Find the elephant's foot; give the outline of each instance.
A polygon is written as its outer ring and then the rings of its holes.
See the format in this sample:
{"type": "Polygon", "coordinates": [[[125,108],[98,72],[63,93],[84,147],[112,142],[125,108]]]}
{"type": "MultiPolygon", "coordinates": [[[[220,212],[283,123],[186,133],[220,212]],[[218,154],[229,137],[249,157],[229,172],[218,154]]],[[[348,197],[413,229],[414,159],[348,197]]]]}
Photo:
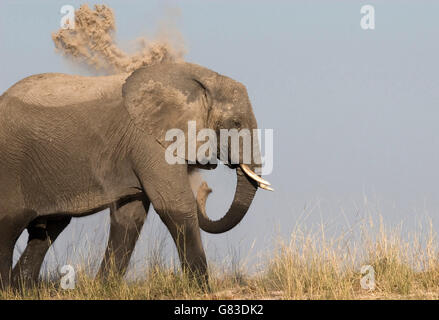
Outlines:
{"type": "Polygon", "coordinates": [[[210,292],[209,278],[207,264],[205,256],[202,256],[198,261],[190,263],[184,264],[183,268],[183,272],[189,277],[190,282],[194,284],[201,289],[206,292],[210,292]]]}

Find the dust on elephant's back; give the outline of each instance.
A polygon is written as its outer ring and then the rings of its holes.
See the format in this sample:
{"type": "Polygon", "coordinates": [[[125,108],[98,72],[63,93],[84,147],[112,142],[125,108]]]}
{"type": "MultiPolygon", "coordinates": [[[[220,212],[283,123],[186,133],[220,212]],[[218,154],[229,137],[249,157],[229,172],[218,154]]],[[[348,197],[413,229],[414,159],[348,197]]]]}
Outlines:
{"type": "Polygon", "coordinates": [[[109,76],[94,77],[90,77],[51,73],[36,75],[24,79],[16,84],[5,93],[5,96],[18,99],[25,104],[44,107],[59,107],[80,104],[92,101],[107,100],[111,100],[122,97],[122,86],[129,74],[121,74],[109,76]]]}

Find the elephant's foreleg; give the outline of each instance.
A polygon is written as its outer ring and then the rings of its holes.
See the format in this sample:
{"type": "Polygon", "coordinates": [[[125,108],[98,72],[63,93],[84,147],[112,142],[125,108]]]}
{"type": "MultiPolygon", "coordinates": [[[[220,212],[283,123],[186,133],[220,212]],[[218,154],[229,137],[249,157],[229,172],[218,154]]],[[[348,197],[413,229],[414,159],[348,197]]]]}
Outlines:
{"type": "Polygon", "coordinates": [[[197,214],[197,204],[189,183],[188,173],[185,166],[177,165],[167,165],[158,161],[157,165],[164,166],[160,168],[155,168],[151,171],[141,172],[142,185],[146,186],[145,190],[156,211],[169,230],[176,245],[183,271],[187,272],[201,283],[207,283],[208,278],[206,258],[202,244],[197,214]]]}
{"type": "Polygon", "coordinates": [[[141,200],[135,200],[119,207],[115,205],[111,208],[111,222],[109,239],[106,251],[97,276],[106,279],[113,272],[119,276],[123,276],[126,271],[137,240],[139,236],[145,220],[150,204],[149,200],[145,198],[141,200]]]}
{"type": "Polygon", "coordinates": [[[12,275],[13,283],[15,287],[19,287],[23,286],[28,287],[34,285],[38,280],[40,269],[46,254],[49,248],[59,235],[67,226],[71,222],[71,217],[62,217],[64,218],[51,219],[46,221],[38,220],[31,223],[27,228],[29,236],[27,245],[19,260],[13,270],[12,275]]]}

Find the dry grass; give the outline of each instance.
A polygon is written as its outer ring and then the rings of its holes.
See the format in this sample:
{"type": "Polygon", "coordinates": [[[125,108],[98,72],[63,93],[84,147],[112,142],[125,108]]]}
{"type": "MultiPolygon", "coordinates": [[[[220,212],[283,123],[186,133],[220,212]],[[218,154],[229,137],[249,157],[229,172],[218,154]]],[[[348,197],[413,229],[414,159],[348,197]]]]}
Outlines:
{"type": "Polygon", "coordinates": [[[275,254],[266,258],[264,269],[255,274],[246,274],[241,265],[233,267],[231,272],[225,274],[221,268],[210,266],[211,278],[211,291],[207,292],[193,284],[186,276],[181,274],[175,267],[164,264],[162,258],[156,257],[148,268],[144,280],[132,281],[113,276],[105,283],[91,278],[85,266],[77,266],[76,288],[72,290],[64,290],[59,287],[59,276],[51,276],[40,283],[39,287],[19,292],[0,292],[0,299],[439,299],[439,244],[430,223],[426,231],[422,231],[415,234],[405,234],[400,227],[387,229],[381,220],[376,228],[372,221],[367,221],[356,231],[355,236],[327,237],[323,228],[318,232],[308,232],[296,227],[288,241],[279,240],[275,254]],[[361,287],[360,280],[364,276],[360,271],[362,265],[370,265],[375,269],[375,290],[366,290],[361,287]]]}

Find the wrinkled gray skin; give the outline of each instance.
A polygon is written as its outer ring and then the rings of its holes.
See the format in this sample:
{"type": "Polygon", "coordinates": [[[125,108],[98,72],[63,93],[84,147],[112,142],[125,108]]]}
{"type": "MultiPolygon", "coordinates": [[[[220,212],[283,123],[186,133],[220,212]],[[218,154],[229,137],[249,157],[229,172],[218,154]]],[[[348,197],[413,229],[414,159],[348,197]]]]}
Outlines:
{"type": "MultiPolygon", "coordinates": [[[[121,92],[102,77],[92,78],[55,74],[36,75],[20,81],[0,97],[0,279],[3,287],[9,286],[11,279],[12,255],[15,242],[24,229],[28,228],[30,234],[29,251],[23,258],[33,261],[32,252],[42,252],[38,247],[47,247],[47,241],[53,242],[73,217],[86,216],[111,207],[114,221],[122,220],[122,230],[114,225],[112,239],[125,238],[117,243],[134,243],[125,248],[133,248],[150,203],[167,227],[176,244],[183,270],[188,272],[201,282],[207,281],[207,266],[199,228],[207,232],[218,233],[228,231],[240,222],[249,208],[257,189],[257,184],[245,175],[238,165],[229,165],[236,170],[237,182],[235,196],[231,206],[222,219],[215,221],[210,220],[204,211],[197,208],[197,203],[189,184],[188,164],[170,165],[165,161],[165,149],[171,143],[164,140],[166,131],[172,128],[179,128],[187,133],[187,121],[197,120],[197,128],[211,128],[218,132],[222,128],[241,128],[256,129],[257,125],[245,87],[236,81],[194,64],[180,63],[157,65],[138,69],[127,78],[121,92]],[[126,232],[126,228],[137,232],[126,232]]],[[[113,242],[109,243],[109,253],[118,251],[113,242]]],[[[120,258],[121,265],[125,268],[127,262],[120,258]]],[[[213,168],[199,164],[199,168],[213,168]]]]}
{"type": "MultiPolygon", "coordinates": [[[[139,198],[129,202],[114,203],[110,205],[110,232],[107,247],[97,275],[101,279],[105,280],[108,276],[113,275],[123,276],[126,272],[130,259],[147,216],[150,204],[148,198],[139,198]]],[[[32,287],[37,283],[41,267],[47,252],[60,233],[66,228],[70,221],[71,217],[61,219],[52,223],[39,223],[41,224],[31,223],[27,228],[29,237],[27,245],[19,260],[14,268],[12,272],[12,283],[15,288],[32,287]]],[[[202,182],[198,189],[197,200],[198,208],[204,212],[207,199],[212,190],[208,186],[206,182],[202,182]]],[[[188,166],[188,170],[190,177],[194,169],[188,166]]]]}

